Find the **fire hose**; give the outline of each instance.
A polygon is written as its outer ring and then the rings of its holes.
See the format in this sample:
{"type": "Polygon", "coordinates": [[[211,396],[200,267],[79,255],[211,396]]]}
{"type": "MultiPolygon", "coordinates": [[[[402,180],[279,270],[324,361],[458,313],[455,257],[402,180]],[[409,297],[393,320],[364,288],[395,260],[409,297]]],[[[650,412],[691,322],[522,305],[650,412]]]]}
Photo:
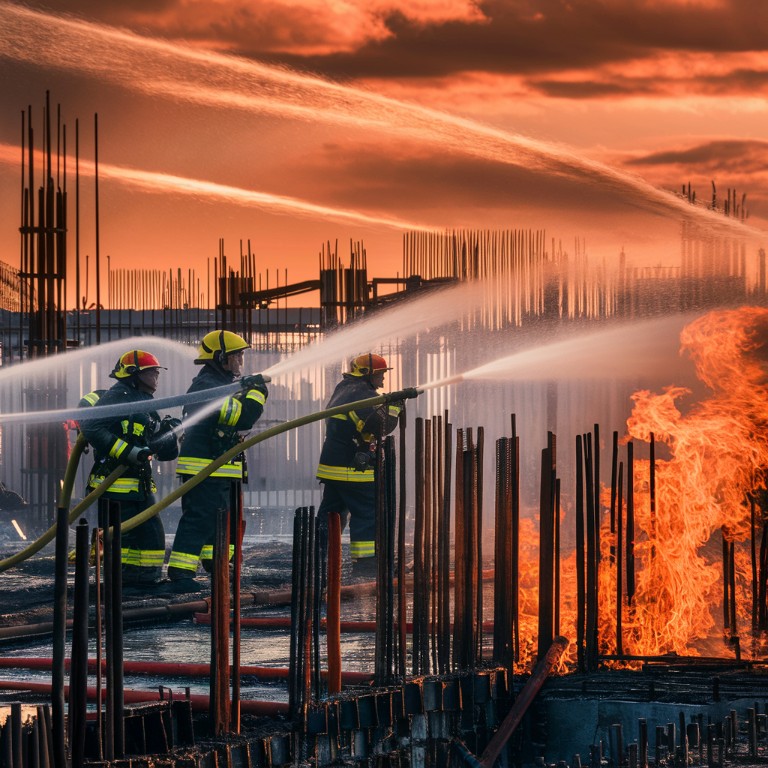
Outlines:
{"type": "Polygon", "coordinates": [[[130,519],[122,523],[121,532],[129,531],[148,520],[192,488],[199,484],[217,469],[247,449],[269,438],[298,427],[336,415],[366,408],[417,397],[422,391],[415,388],[408,388],[401,390],[333,407],[278,424],[252,437],[246,439],[224,453],[161,500],[130,519]]]}
{"type": "MultiPolygon", "coordinates": [[[[146,522],[212,474],[216,470],[245,450],[269,438],[304,425],[340,414],[416,397],[423,392],[415,387],[401,390],[326,409],[275,425],[260,433],[244,440],[228,450],[158,502],[121,524],[121,531],[126,532],[146,522]]],[[[86,444],[85,437],[79,435],[69,459],[62,485],[59,507],[69,507],[77,466],[86,444]]],[[[102,483],[73,508],[68,517],[70,524],[107,490],[114,481],[126,471],[127,467],[120,465],[107,476],[102,483]]],[[[38,539],[13,556],[0,561],[0,573],[28,558],[39,551],[55,537],[56,529],[55,524],[38,539]]],[[[120,414],[126,411],[125,405],[113,406],[108,405],[66,412],[81,420],[94,417],[91,411],[97,411],[96,417],[102,418],[109,409],[119,408],[120,414]]],[[[182,396],[149,401],[152,411],[159,407],[169,407],[166,402],[173,400],[175,405],[192,401],[182,396]]],[[[205,398],[198,397],[202,393],[195,393],[195,402],[211,399],[211,394],[223,390],[232,391],[232,386],[204,390],[205,398]]],[[[142,403],[130,405],[133,410],[142,403]]]]}
{"type": "MultiPolygon", "coordinates": [[[[75,408],[7,414],[0,414],[0,423],[11,423],[20,421],[26,424],[32,423],[73,420],[79,422],[96,419],[101,419],[121,415],[127,412],[125,404],[119,403],[110,405],[100,405],[98,411],[93,411],[89,408],[75,408]]],[[[137,413],[167,409],[197,403],[222,399],[241,390],[242,386],[239,382],[195,392],[130,403],[130,412],[137,413]]],[[[268,382],[269,378],[265,376],[264,380],[268,382]]]]}
{"type": "MultiPolygon", "coordinates": [[[[83,436],[79,435],[71,452],[61,487],[61,491],[58,508],[69,508],[76,470],[81,456],[87,444],[83,436]]],[[[55,522],[43,535],[16,554],[0,561],[0,573],[5,571],[30,557],[39,551],[55,538],[57,526],[55,522]]],[[[120,465],[107,476],[103,481],[72,509],[68,516],[68,520],[70,524],[107,490],[112,483],[124,473],[127,469],[124,465],[120,465]]]]}

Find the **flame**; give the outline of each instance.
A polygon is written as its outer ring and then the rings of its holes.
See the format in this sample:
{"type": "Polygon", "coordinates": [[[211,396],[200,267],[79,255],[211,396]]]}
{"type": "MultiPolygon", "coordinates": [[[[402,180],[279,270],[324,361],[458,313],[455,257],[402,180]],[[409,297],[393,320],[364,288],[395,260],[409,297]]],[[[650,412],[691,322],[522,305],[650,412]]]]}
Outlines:
{"type": "MultiPolygon", "coordinates": [[[[540,531],[538,514],[533,514],[529,517],[521,517],[519,524],[519,539],[520,543],[518,576],[519,580],[518,605],[518,615],[520,646],[519,660],[515,663],[515,671],[520,674],[530,672],[538,654],[539,569],[539,551],[540,531]]],[[[561,629],[574,626],[577,618],[576,553],[572,552],[560,559],[560,627],[555,627],[555,634],[559,634],[561,629]]],[[[552,674],[565,674],[576,661],[577,647],[572,642],[562,655],[552,674]]],[[[568,515],[561,511],[561,525],[568,515]]],[[[566,628],[565,635],[570,634],[566,628]]]]}
{"type": "MultiPolygon", "coordinates": [[[[768,466],[768,309],[744,306],[740,309],[711,311],[685,327],[681,334],[681,351],[691,356],[698,377],[711,391],[711,395],[692,404],[684,414],[679,404],[692,394],[690,389],[671,385],[658,394],[645,390],[633,393],[634,408],[627,424],[627,440],[655,441],[657,452],[655,467],[655,511],[651,509],[649,461],[634,461],[636,590],[631,606],[625,596],[622,605],[623,653],[637,655],[698,655],[706,648],[747,628],[752,615],[752,567],[750,549],[755,494],[765,490],[765,473],[768,466]],[[734,549],[736,626],[727,627],[723,617],[714,614],[723,603],[723,542],[734,549]]],[[[601,538],[603,561],[600,574],[601,651],[615,650],[616,569],[610,558],[610,549],[617,541],[605,525],[601,538]]],[[[758,524],[762,526],[762,513],[757,509],[758,524]]]]}

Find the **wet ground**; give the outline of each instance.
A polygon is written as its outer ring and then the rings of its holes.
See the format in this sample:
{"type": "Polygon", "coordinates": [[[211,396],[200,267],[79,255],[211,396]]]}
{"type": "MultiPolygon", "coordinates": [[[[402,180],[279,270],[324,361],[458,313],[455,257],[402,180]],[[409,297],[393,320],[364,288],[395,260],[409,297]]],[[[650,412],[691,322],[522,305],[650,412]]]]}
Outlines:
{"type": "MultiPolygon", "coordinates": [[[[197,579],[206,587],[200,594],[127,596],[122,602],[125,616],[123,638],[125,661],[177,662],[208,664],[210,660],[210,625],[195,621],[194,613],[210,594],[208,575],[200,572],[197,579]],[[131,620],[130,615],[145,608],[194,603],[197,607],[168,620],[131,620]]],[[[52,550],[48,549],[0,575],[0,639],[0,659],[23,658],[52,658],[52,647],[49,623],[53,617],[54,562],[52,550]],[[19,636],[30,631],[37,633],[31,636],[19,636]]],[[[291,581],[292,543],[288,536],[245,535],[241,588],[244,597],[241,615],[245,618],[259,616],[290,617],[290,607],[283,598],[273,605],[254,605],[247,599],[251,593],[273,593],[278,598],[289,593],[291,581]]],[[[243,627],[241,634],[241,666],[288,667],[290,652],[289,629],[267,629],[243,627]]],[[[209,678],[135,675],[125,674],[125,689],[156,690],[161,685],[174,690],[174,696],[182,696],[186,687],[192,693],[208,694],[209,678]]],[[[342,655],[345,671],[367,671],[373,667],[371,634],[342,635],[342,655]]],[[[286,702],[288,698],[286,682],[261,680],[245,675],[242,679],[241,695],[243,699],[286,702]]],[[[375,604],[372,596],[362,596],[342,603],[342,619],[375,619],[375,604]]],[[[0,681],[51,682],[50,671],[2,667],[0,671],[0,681]]],[[[0,559],[19,551],[21,544],[0,541],[0,559]]],[[[15,692],[0,692],[0,703],[30,699],[15,692]]],[[[342,581],[349,581],[349,560],[345,541],[342,581]]],[[[95,632],[91,631],[89,656],[94,659],[98,650],[95,632]]],[[[73,573],[70,573],[68,607],[71,617],[73,573]]],[[[66,652],[69,656],[69,632],[66,652]]]]}

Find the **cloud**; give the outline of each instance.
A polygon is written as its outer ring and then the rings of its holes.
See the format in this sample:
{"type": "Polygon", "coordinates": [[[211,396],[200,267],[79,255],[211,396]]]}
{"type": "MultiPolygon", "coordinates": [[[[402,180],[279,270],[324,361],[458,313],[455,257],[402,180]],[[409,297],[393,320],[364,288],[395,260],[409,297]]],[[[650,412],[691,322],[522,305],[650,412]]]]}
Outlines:
{"type": "Polygon", "coordinates": [[[401,217],[416,218],[435,227],[474,226],[533,226],[531,218],[548,228],[560,228],[564,219],[579,222],[580,231],[607,227],[609,218],[616,220],[643,213],[644,207],[631,195],[623,195],[613,186],[589,174],[560,173],[554,168],[549,174],[523,165],[504,165],[485,158],[455,155],[403,140],[386,145],[347,138],[343,143],[327,143],[311,157],[295,157],[295,166],[285,165],[286,174],[307,173],[313,180],[313,193],[342,209],[350,207],[366,211],[389,210],[401,217]]]}
{"type": "MultiPolygon", "coordinates": [[[[575,16],[564,3],[547,0],[530,4],[493,1],[476,5],[460,4],[455,15],[434,3],[406,13],[382,2],[366,17],[362,4],[349,16],[350,30],[357,23],[383,23],[383,37],[373,29],[358,49],[331,56],[314,54],[318,66],[346,55],[356,87],[202,49],[203,36],[215,37],[217,49],[237,48],[236,35],[248,42],[255,14],[267,6],[230,5],[243,14],[243,25],[236,24],[228,3],[195,2],[195,20],[181,18],[179,2],[167,2],[154,10],[143,4],[118,5],[118,11],[138,29],[140,18],[151,20],[153,32],[198,40],[192,45],[121,33],[99,25],[66,23],[26,12],[13,35],[0,36],[0,54],[26,71],[46,66],[73,81],[77,98],[96,86],[107,104],[119,96],[120,106],[110,122],[106,105],[98,107],[113,148],[112,162],[239,189],[310,204],[360,211],[360,218],[423,220],[429,226],[517,226],[537,209],[538,221],[563,223],[563,211],[585,223],[615,211],[652,211],[670,222],[688,214],[690,206],[660,189],[679,188],[699,159],[653,162],[632,151],[638,146],[670,147],[676,144],[670,122],[661,127],[659,101],[648,100],[655,112],[644,111],[640,97],[624,114],[624,125],[645,121],[655,136],[646,142],[619,128],[610,112],[619,97],[664,93],[677,120],[686,88],[727,89],[732,71],[755,86],[768,68],[762,52],[698,53],[653,49],[649,29],[644,36],[623,29],[590,40],[589,28],[604,32],[597,4],[586,0],[575,16]],[[542,117],[531,136],[556,137],[557,141],[527,139],[500,111],[528,99],[542,117]],[[591,120],[590,142],[573,142],[575,117],[582,114],[591,120]],[[371,78],[360,80],[366,55],[384,56],[371,78]],[[387,94],[412,85],[412,103],[395,102],[387,94]],[[481,122],[465,120],[469,103],[486,108],[481,122]],[[611,167],[597,161],[611,151],[618,159],[611,167]],[[644,177],[622,173],[621,168],[642,169],[644,177]],[[382,79],[394,71],[408,74],[400,79],[382,79]],[[596,148],[605,136],[616,143],[596,148]],[[313,154],[323,141],[323,154],[313,154]],[[156,140],[175,135],[174,142],[156,140]]],[[[691,5],[633,1],[642,25],[664,9],[691,14],[691,5]]],[[[692,110],[685,120],[715,134],[711,114],[692,110]]],[[[603,2],[611,25],[630,22],[621,5],[603,2]]],[[[727,119],[723,135],[737,122],[729,108],[734,99],[716,101],[727,119]]],[[[280,33],[297,41],[306,26],[286,23],[280,33]]],[[[720,10],[715,3],[695,7],[711,15],[720,10]]],[[[314,59],[292,53],[293,60],[304,65],[314,59]]],[[[98,103],[91,91],[84,103],[98,103]]],[[[334,13],[347,6],[331,3],[334,13]]],[[[280,48],[279,34],[270,44],[280,48]]],[[[685,135],[696,135],[685,123],[685,135]]]]}
{"type": "Polygon", "coordinates": [[[479,4],[485,18],[484,23],[467,23],[463,18],[428,24],[416,23],[403,13],[393,13],[384,19],[390,34],[382,38],[363,40],[357,50],[342,50],[326,56],[287,56],[285,62],[340,77],[408,77],[474,71],[538,74],[557,72],[564,69],[589,69],[613,62],[629,62],[655,56],[660,50],[692,54],[764,51],[763,30],[768,27],[768,5],[758,0],[734,2],[651,2],[647,0],[582,0],[577,4],[556,0],[517,2],[506,0],[486,0],[479,4]]]}
{"type": "Polygon", "coordinates": [[[692,165],[700,168],[705,167],[710,170],[731,170],[736,162],[741,173],[762,172],[768,167],[768,141],[727,139],[729,140],[713,140],[683,149],[675,149],[653,152],[628,161],[628,165],[640,166],[655,165],[692,165]]]}
{"type": "Polygon", "coordinates": [[[247,0],[166,0],[156,3],[146,0],[104,4],[95,0],[48,0],[43,3],[28,2],[27,5],[45,10],[72,14],[111,25],[125,26],[139,32],[257,58],[268,58],[273,55],[324,56],[334,53],[352,51],[371,43],[376,43],[394,35],[387,20],[396,17],[415,28],[454,22],[470,24],[486,20],[474,0],[412,0],[408,3],[394,0],[261,0],[257,3],[247,0]]]}
{"type": "Polygon", "coordinates": [[[680,182],[679,190],[689,185],[699,201],[711,201],[714,183],[719,209],[723,206],[724,198],[731,194],[748,213],[750,218],[765,217],[768,210],[768,141],[745,139],[713,139],[685,147],[678,147],[652,152],[626,159],[623,163],[630,167],[642,168],[646,176],[664,177],[667,181],[665,186],[670,187],[669,180],[676,179],[680,182]]]}
{"type": "Polygon", "coordinates": [[[105,3],[94,0],[32,0],[26,5],[80,16],[106,24],[122,26],[143,34],[271,63],[277,63],[343,80],[436,80],[479,72],[523,79],[527,91],[554,98],[599,99],[655,94],[675,97],[684,92],[719,94],[751,90],[765,94],[768,74],[763,32],[768,26],[768,3],[758,0],[580,0],[578,4],[560,0],[268,0],[172,0],[105,3]]]}

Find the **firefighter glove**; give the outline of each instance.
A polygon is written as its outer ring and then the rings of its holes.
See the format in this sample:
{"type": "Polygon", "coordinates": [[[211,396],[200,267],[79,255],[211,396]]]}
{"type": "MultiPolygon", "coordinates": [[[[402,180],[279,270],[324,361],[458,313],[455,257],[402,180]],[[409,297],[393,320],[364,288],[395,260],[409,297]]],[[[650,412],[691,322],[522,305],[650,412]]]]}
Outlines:
{"type": "Polygon", "coordinates": [[[151,454],[147,447],[133,446],[125,456],[125,460],[129,465],[138,466],[145,464],[149,461],[151,454]]]}
{"type": "Polygon", "coordinates": [[[266,398],[268,395],[268,389],[264,377],[260,374],[253,374],[242,377],[240,381],[243,388],[247,390],[255,389],[262,393],[266,398]]]}
{"type": "Polygon", "coordinates": [[[372,466],[373,466],[373,457],[369,452],[363,451],[359,451],[354,454],[353,467],[354,471],[364,472],[372,466]]]}
{"type": "Polygon", "coordinates": [[[162,433],[178,429],[182,424],[181,419],[173,417],[167,415],[161,420],[160,425],[160,432],[162,433]]]}

